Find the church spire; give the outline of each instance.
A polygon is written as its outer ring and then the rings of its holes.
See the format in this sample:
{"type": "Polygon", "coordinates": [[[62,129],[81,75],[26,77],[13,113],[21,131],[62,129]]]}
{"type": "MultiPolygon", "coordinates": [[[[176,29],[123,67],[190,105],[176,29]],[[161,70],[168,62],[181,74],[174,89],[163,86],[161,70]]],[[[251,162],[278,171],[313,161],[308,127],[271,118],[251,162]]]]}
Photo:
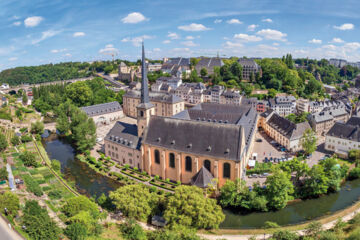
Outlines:
{"type": "Polygon", "coordinates": [[[142,77],[141,94],[141,103],[147,103],[151,102],[149,100],[148,83],[147,74],[146,64],[145,55],[144,44],[142,41],[142,70],[141,68],[142,73],[142,77]]]}

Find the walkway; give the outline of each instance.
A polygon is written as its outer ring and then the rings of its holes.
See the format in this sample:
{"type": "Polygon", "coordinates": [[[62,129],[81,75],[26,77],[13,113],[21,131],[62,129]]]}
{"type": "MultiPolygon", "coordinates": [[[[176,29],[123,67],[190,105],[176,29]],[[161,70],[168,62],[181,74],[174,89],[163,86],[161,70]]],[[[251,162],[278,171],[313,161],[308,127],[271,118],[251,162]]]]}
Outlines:
{"type": "Polygon", "coordinates": [[[24,238],[22,237],[16,232],[12,229],[11,224],[9,227],[9,224],[4,220],[2,216],[0,216],[0,239],[9,240],[23,240],[24,238]]]}

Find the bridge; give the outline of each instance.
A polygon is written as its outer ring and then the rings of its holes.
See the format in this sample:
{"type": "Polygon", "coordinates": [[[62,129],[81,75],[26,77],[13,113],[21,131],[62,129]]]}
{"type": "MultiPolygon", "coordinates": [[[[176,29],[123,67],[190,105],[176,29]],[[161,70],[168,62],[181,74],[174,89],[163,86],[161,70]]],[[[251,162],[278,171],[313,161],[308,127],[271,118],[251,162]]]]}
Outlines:
{"type": "Polygon", "coordinates": [[[113,78],[110,76],[106,75],[103,73],[96,73],[97,76],[100,77],[114,85],[116,87],[123,88],[127,86],[117,81],[113,78]]]}
{"type": "Polygon", "coordinates": [[[7,93],[14,90],[15,91],[22,89],[26,91],[31,88],[36,87],[42,86],[59,84],[72,83],[80,81],[86,81],[91,79],[94,77],[87,77],[85,78],[81,78],[66,80],[57,81],[40,83],[34,84],[24,84],[9,88],[10,89],[0,89],[2,92],[7,93]]]}

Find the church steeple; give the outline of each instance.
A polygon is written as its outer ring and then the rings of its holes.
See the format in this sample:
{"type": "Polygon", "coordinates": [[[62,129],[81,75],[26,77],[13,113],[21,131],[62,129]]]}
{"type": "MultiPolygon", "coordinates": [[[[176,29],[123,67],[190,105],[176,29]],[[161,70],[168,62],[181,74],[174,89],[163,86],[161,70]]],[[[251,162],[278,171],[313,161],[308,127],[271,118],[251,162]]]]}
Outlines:
{"type": "Polygon", "coordinates": [[[149,103],[149,97],[148,86],[147,71],[145,55],[144,44],[142,41],[142,70],[141,68],[142,73],[142,77],[141,94],[141,103],[149,103]]]}
{"type": "Polygon", "coordinates": [[[141,101],[139,105],[137,107],[137,117],[138,137],[142,136],[145,130],[148,125],[150,118],[150,116],[155,114],[155,106],[150,102],[149,97],[148,81],[147,76],[147,71],[145,59],[145,55],[144,44],[142,43],[142,75],[141,96],[141,101]]]}

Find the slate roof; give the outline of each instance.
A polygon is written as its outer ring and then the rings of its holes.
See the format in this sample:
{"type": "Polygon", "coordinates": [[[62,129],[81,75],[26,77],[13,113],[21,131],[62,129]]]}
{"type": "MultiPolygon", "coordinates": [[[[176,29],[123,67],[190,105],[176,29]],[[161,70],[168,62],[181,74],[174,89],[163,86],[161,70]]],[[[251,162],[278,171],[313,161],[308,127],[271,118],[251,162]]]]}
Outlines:
{"type": "Polygon", "coordinates": [[[247,67],[259,68],[259,66],[253,59],[245,58],[241,58],[237,61],[241,64],[240,65],[247,67]]]}
{"type": "Polygon", "coordinates": [[[309,118],[316,123],[318,123],[331,120],[335,117],[343,116],[348,114],[344,106],[341,106],[337,107],[327,107],[325,108],[320,112],[315,113],[310,115],[309,118]]]}
{"type": "Polygon", "coordinates": [[[106,114],[115,112],[122,111],[121,105],[116,101],[108,103],[94,105],[85,107],[82,107],[81,110],[82,110],[90,117],[106,114]]]}
{"type": "Polygon", "coordinates": [[[222,96],[226,98],[241,98],[241,94],[240,96],[239,92],[231,91],[226,91],[222,93],[222,96]]]}
{"type": "Polygon", "coordinates": [[[117,144],[122,145],[126,147],[139,150],[141,145],[141,138],[137,137],[138,131],[137,125],[118,121],[108,133],[105,138],[105,140],[111,141],[116,143],[117,144]]]}
{"type": "MultiPolygon", "coordinates": [[[[169,103],[176,103],[183,102],[183,100],[179,97],[175,95],[167,93],[161,92],[149,92],[149,95],[150,101],[160,102],[169,103]]],[[[136,90],[131,90],[124,94],[125,97],[138,98],[140,98],[140,91],[136,90]]]]}
{"type": "Polygon", "coordinates": [[[360,117],[354,116],[352,117],[348,120],[346,124],[349,125],[356,126],[360,126],[360,117]]]}
{"type": "Polygon", "coordinates": [[[338,138],[350,140],[360,142],[360,127],[339,122],[336,122],[326,135],[329,136],[336,137],[338,138]]]}
{"type": "Polygon", "coordinates": [[[213,67],[218,66],[220,67],[224,65],[224,64],[221,58],[213,57],[211,58],[201,58],[199,62],[197,63],[196,68],[202,69],[201,68],[213,69],[213,67]]]}
{"type": "Polygon", "coordinates": [[[233,124],[217,124],[206,122],[171,118],[155,116],[151,116],[148,127],[146,130],[144,138],[144,143],[149,145],[161,147],[186,153],[194,154],[232,160],[236,161],[240,161],[242,152],[241,145],[244,130],[242,126],[233,124]]]}
{"type": "Polygon", "coordinates": [[[200,168],[200,169],[196,175],[192,177],[191,182],[191,184],[201,188],[206,188],[211,184],[214,177],[213,176],[204,166],[200,168]]]}
{"type": "Polygon", "coordinates": [[[275,129],[279,132],[284,136],[291,140],[297,139],[301,138],[305,130],[309,129],[311,128],[308,122],[299,123],[297,124],[293,123],[287,119],[280,116],[276,113],[274,113],[267,122],[268,125],[275,129]]]}
{"type": "Polygon", "coordinates": [[[275,111],[272,109],[268,109],[268,110],[260,114],[260,116],[266,118],[273,112],[275,111]]]}

